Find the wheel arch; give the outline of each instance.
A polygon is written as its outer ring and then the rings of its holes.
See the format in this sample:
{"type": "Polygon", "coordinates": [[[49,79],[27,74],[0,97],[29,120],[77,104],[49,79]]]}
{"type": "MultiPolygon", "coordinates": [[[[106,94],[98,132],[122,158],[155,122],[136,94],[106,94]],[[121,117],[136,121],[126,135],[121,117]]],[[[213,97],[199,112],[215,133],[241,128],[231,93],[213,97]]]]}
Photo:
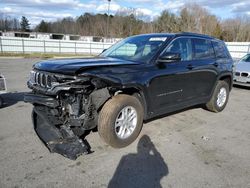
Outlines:
{"type": "Polygon", "coordinates": [[[227,73],[223,73],[218,76],[215,83],[214,84],[214,85],[210,94],[209,100],[211,99],[214,92],[217,84],[219,81],[224,81],[222,80],[226,81],[229,85],[229,91],[231,91],[233,83],[233,78],[232,73],[228,72],[227,73]]]}
{"type": "Polygon", "coordinates": [[[222,81],[222,80],[228,83],[230,92],[232,90],[233,82],[233,77],[231,73],[229,74],[223,74],[219,76],[218,80],[222,81]]]}
{"type": "Polygon", "coordinates": [[[118,94],[125,94],[129,95],[134,96],[139,99],[139,100],[141,103],[143,107],[144,113],[144,119],[146,119],[147,113],[147,108],[148,110],[147,106],[146,99],[143,92],[140,88],[136,87],[124,87],[126,88],[121,88],[117,89],[116,94],[115,92],[116,96],[118,94]]]}
{"type": "Polygon", "coordinates": [[[86,74],[83,75],[88,76],[92,78],[92,84],[94,79],[95,87],[99,89],[97,91],[105,90],[106,89],[108,90],[110,95],[106,95],[103,99],[101,104],[98,107],[98,112],[108,100],[114,96],[118,94],[122,94],[133,95],[138,98],[141,103],[143,107],[144,113],[144,117],[142,118],[146,119],[147,117],[148,107],[147,100],[147,96],[145,96],[145,94],[143,86],[140,84],[133,84],[126,82],[124,82],[118,78],[114,77],[106,76],[108,75],[101,77],[96,75],[84,73],[86,74]]]}

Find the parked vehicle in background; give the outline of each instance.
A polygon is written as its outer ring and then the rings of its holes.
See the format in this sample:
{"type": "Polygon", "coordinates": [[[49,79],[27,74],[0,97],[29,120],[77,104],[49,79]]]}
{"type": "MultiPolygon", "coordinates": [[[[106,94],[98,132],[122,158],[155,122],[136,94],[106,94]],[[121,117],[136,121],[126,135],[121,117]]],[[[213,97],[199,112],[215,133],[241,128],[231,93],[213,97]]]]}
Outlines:
{"type": "Polygon", "coordinates": [[[246,86],[250,87],[250,54],[248,54],[246,55],[236,63],[235,62],[234,73],[234,85],[237,85],[246,86]]]}
{"type": "MultiPolygon", "coordinates": [[[[6,82],[4,76],[0,74],[0,95],[4,93],[8,92],[7,91],[6,82]]],[[[0,104],[0,108],[3,106],[4,102],[2,97],[0,96],[0,104]]]]}
{"type": "Polygon", "coordinates": [[[73,159],[86,151],[87,146],[84,142],[82,135],[87,131],[97,128],[102,139],[112,147],[119,148],[129,145],[138,137],[144,120],[199,104],[204,104],[209,111],[218,112],[223,110],[227,103],[233,80],[233,74],[232,69],[233,61],[223,41],[204,35],[189,33],[180,33],[176,34],[150,34],[134,36],[124,39],[111,47],[95,58],[50,60],[36,63],[31,72],[28,86],[33,92],[25,96],[25,101],[34,104],[33,122],[36,132],[50,150],[56,152],[73,159]]]}

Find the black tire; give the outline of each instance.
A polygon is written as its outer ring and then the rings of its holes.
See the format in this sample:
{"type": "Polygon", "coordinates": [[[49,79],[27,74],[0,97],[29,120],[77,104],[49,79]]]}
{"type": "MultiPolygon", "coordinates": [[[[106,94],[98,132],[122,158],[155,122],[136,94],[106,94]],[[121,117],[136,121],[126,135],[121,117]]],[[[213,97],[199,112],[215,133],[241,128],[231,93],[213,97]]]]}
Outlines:
{"type": "Polygon", "coordinates": [[[229,84],[226,82],[222,80],[221,80],[219,81],[218,81],[214,91],[212,97],[208,103],[206,105],[206,109],[213,112],[220,112],[224,109],[227,104],[229,97],[229,84]],[[222,88],[224,88],[226,92],[226,99],[222,106],[219,106],[217,102],[219,94],[219,92],[220,92],[222,88]]]}
{"type": "Polygon", "coordinates": [[[0,108],[3,107],[4,102],[1,96],[0,98],[0,108]]]}
{"type": "Polygon", "coordinates": [[[101,138],[109,145],[115,148],[120,148],[125,147],[132,143],[138,136],[142,128],[144,111],[143,108],[142,104],[140,102],[136,97],[122,94],[115,96],[106,102],[101,110],[99,114],[98,123],[98,131],[101,138]],[[126,138],[119,138],[117,134],[117,129],[115,129],[115,125],[116,119],[120,113],[122,109],[126,108],[127,107],[133,107],[133,108],[136,112],[137,116],[137,120],[136,125],[130,136],[126,138]]]}

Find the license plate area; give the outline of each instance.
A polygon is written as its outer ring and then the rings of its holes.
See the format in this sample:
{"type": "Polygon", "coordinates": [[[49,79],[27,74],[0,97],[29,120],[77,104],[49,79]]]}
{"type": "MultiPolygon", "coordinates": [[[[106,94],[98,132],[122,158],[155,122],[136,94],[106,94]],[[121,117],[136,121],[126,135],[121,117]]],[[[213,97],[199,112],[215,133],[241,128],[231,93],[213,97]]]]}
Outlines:
{"type": "Polygon", "coordinates": [[[238,82],[247,83],[247,78],[245,77],[239,77],[236,79],[238,82]]]}

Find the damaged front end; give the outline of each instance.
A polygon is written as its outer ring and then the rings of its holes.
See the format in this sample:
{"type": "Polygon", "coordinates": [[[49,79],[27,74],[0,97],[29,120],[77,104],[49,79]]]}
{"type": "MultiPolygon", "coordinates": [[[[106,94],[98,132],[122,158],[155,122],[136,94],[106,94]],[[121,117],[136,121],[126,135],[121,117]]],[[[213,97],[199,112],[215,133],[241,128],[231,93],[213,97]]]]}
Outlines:
{"type": "Polygon", "coordinates": [[[28,83],[28,87],[32,89],[32,93],[26,94],[24,98],[25,102],[33,103],[34,107],[32,116],[33,120],[34,128],[39,137],[51,152],[55,152],[74,160],[80,155],[90,153],[91,149],[85,138],[86,134],[97,126],[98,112],[100,108],[111,96],[111,95],[106,83],[96,78],[86,77],[80,77],[61,75],[38,71],[32,71],[28,83]]]}

